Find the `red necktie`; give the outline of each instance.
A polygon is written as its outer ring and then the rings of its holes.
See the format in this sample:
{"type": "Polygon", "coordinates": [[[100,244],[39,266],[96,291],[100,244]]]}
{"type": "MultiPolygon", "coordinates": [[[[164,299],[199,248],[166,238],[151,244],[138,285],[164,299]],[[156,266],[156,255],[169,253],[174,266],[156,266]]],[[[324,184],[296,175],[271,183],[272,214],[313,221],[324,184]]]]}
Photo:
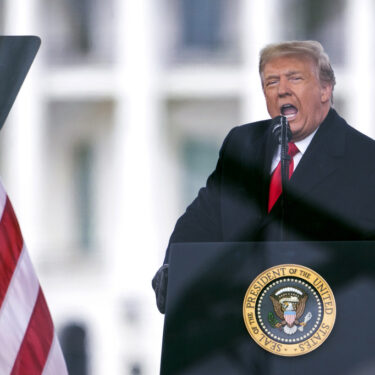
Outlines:
{"type": "MultiPolygon", "coordinates": [[[[268,212],[270,212],[273,206],[276,202],[281,194],[282,190],[281,171],[281,162],[280,160],[271,177],[270,188],[269,193],[268,212]]],[[[289,165],[289,179],[293,172],[294,167],[294,163],[293,158],[299,151],[297,147],[294,143],[288,143],[288,154],[291,158],[289,165]]]]}

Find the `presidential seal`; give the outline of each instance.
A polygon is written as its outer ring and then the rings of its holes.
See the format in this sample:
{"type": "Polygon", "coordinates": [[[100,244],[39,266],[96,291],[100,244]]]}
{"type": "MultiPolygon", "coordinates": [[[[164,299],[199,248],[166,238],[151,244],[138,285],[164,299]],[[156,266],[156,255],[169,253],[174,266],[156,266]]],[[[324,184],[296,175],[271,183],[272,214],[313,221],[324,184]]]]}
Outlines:
{"type": "Polygon", "coordinates": [[[283,356],[296,356],[306,354],[320,346],[327,338],[331,332],[334,325],[336,314],[335,300],[332,291],[326,281],[314,271],[304,266],[291,264],[285,264],[272,267],[256,277],[247,290],[243,305],[243,315],[246,327],[250,335],[258,345],[272,353],[283,356]]]}

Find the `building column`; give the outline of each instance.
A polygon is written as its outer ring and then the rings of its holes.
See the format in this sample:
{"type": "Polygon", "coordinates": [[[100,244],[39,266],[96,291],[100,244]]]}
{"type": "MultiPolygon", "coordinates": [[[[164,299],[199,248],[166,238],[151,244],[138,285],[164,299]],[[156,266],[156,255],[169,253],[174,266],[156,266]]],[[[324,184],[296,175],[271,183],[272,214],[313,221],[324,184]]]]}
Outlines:
{"type": "Polygon", "coordinates": [[[241,22],[242,30],[242,47],[244,59],[243,70],[243,83],[242,95],[243,99],[242,122],[251,122],[269,118],[266,108],[259,75],[258,71],[259,55],[260,50],[267,44],[272,42],[274,37],[272,30],[274,30],[272,20],[274,19],[276,6],[273,6],[273,0],[259,1],[252,1],[242,0],[241,22]]]}
{"type": "Polygon", "coordinates": [[[373,99],[375,94],[374,87],[375,74],[374,73],[374,54],[373,50],[375,45],[374,30],[374,4],[372,0],[366,0],[356,1],[352,0],[347,2],[348,6],[347,13],[348,24],[347,59],[348,63],[347,70],[351,74],[348,78],[346,95],[348,99],[348,105],[350,109],[348,112],[348,122],[362,132],[375,138],[375,125],[371,119],[374,117],[374,110],[373,99]]]}
{"type": "MultiPolygon", "coordinates": [[[[39,244],[43,237],[41,200],[43,196],[42,191],[42,171],[45,160],[43,156],[43,134],[42,109],[40,105],[40,58],[38,54],[23,84],[2,130],[3,144],[4,170],[0,172],[3,176],[5,186],[12,201],[26,242],[30,252],[35,258],[38,254],[39,244]]],[[[5,35],[35,35],[38,23],[36,14],[37,4],[36,0],[32,0],[25,2],[21,0],[8,0],[5,4],[5,35]]]]}
{"type": "Polygon", "coordinates": [[[161,241],[158,234],[157,210],[158,202],[158,188],[160,161],[159,99],[157,94],[159,73],[156,62],[157,56],[156,26],[157,4],[152,0],[135,1],[131,0],[118,0],[117,7],[119,24],[117,34],[119,38],[116,42],[118,54],[116,72],[118,78],[117,87],[117,104],[113,137],[114,159],[114,170],[119,171],[114,192],[113,206],[114,212],[111,244],[109,246],[112,256],[107,268],[111,270],[111,285],[117,305],[121,304],[122,315],[119,324],[126,327],[117,354],[130,365],[138,362],[149,370],[144,373],[151,373],[159,366],[160,354],[155,348],[161,345],[162,318],[157,311],[151,286],[151,277],[156,270],[161,241]]]}

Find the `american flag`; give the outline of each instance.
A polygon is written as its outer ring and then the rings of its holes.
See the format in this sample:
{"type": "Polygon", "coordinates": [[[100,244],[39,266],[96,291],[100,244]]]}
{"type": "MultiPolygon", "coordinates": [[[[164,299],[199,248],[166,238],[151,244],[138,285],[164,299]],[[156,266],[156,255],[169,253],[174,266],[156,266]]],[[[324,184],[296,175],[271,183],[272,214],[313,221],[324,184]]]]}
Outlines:
{"type": "Polygon", "coordinates": [[[24,243],[18,222],[9,199],[0,180],[0,312],[0,374],[25,375],[63,375],[68,374],[65,363],[47,304],[34,270],[26,247],[24,243]]]}

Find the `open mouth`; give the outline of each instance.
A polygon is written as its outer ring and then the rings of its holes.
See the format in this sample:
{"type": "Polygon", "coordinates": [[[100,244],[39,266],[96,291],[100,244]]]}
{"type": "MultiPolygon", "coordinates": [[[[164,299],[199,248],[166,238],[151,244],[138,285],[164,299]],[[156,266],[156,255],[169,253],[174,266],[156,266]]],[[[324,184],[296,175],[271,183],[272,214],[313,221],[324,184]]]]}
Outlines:
{"type": "Polygon", "coordinates": [[[287,118],[289,121],[295,118],[298,112],[298,109],[294,106],[290,104],[285,104],[281,106],[280,111],[281,115],[287,117],[287,118]]]}

